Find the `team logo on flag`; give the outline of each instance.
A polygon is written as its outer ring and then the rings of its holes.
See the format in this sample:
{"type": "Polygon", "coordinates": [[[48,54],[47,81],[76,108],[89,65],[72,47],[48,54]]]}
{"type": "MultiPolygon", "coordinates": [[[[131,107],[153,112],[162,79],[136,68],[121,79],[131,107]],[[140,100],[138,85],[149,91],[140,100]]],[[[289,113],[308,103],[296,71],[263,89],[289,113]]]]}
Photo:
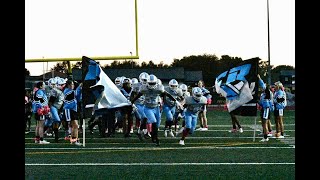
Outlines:
{"type": "Polygon", "coordinates": [[[241,63],[237,66],[225,71],[218,76],[215,81],[216,92],[220,94],[226,98],[228,111],[230,112],[233,111],[238,112],[234,114],[246,116],[255,116],[257,111],[256,104],[258,99],[257,95],[258,85],[257,79],[259,58],[255,58],[246,60],[241,63]]]}

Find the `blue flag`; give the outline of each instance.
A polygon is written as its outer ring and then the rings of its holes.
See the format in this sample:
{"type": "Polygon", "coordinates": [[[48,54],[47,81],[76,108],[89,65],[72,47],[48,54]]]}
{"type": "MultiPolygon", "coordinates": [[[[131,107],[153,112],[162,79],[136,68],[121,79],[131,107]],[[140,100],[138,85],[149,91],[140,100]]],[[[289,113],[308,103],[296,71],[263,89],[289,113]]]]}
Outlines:
{"type": "MultiPolygon", "coordinates": [[[[127,100],[125,96],[121,92],[109,77],[105,73],[97,62],[83,55],[82,60],[82,79],[83,85],[82,89],[83,91],[83,95],[82,100],[84,104],[84,107],[89,108],[93,107],[94,111],[106,109],[117,108],[127,106],[131,106],[131,102],[127,100]]],[[[88,117],[92,114],[84,113],[84,117],[88,117]]]]}
{"type": "Polygon", "coordinates": [[[259,58],[253,58],[248,60],[245,60],[236,66],[222,73],[216,78],[215,83],[216,92],[220,94],[226,98],[227,106],[229,112],[234,112],[234,114],[244,116],[257,116],[257,110],[258,94],[257,96],[258,88],[258,77],[257,79],[259,58]]]}

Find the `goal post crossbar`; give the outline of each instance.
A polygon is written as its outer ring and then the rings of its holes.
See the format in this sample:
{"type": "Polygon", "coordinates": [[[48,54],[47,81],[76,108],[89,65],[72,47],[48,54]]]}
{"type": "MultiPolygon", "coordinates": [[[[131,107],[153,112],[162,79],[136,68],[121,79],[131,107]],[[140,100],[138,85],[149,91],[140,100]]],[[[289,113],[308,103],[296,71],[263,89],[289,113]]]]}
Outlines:
{"type": "MultiPolygon", "coordinates": [[[[72,58],[47,58],[29,59],[25,59],[25,62],[50,62],[67,61],[82,61],[82,57],[74,57],[72,58]]],[[[139,56],[107,56],[95,57],[91,57],[87,56],[90,58],[94,60],[120,60],[135,59],[139,59],[139,56]]]]}

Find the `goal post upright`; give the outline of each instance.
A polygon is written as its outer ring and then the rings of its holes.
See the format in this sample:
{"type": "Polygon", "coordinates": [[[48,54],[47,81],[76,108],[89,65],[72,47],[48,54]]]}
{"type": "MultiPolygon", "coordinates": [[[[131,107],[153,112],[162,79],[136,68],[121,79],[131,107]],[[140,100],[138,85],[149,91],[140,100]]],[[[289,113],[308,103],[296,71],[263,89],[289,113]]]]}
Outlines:
{"type": "MultiPolygon", "coordinates": [[[[135,0],[134,9],[135,7],[135,45],[136,55],[132,56],[126,56],[128,55],[122,56],[102,56],[94,57],[86,56],[94,60],[120,60],[135,59],[139,59],[138,46],[138,21],[137,4],[137,0],[135,0]]],[[[52,62],[71,61],[80,61],[82,60],[82,56],[80,57],[75,57],[57,58],[37,58],[25,59],[26,64],[27,63],[38,62],[52,62]]]]}

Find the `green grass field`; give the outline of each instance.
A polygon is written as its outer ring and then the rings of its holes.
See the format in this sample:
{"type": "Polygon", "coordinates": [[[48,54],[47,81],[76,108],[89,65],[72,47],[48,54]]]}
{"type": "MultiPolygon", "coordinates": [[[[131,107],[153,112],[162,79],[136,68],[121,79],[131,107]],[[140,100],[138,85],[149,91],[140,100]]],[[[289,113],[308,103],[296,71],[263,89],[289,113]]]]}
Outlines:
{"type": "MultiPolygon", "coordinates": [[[[231,119],[229,115],[226,111],[218,110],[209,110],[207,114],[209,127],[209,131],[197,131],[186,138],[184,147],[178,144],[180,137],[165,137],[161,126],[159,131],[160,143],[160,147],[156,147],[149,139],[142,142],[134,135],[129,138],[124,138],[122,133],[116,134],[116,137],[110,138],[100,138],[97,130],[92,136],[88,131],[86,132],[85,147],[72,145],[68,142],[63,140],[55,144],[53,138],[44,138],[52,143],[45,145],[35,144],[33,140],[34,136],[33,131],[29,134],[25,135],[25,179],[32,179],[113,179],[233,179],[295,179],[295,110],[286,110],[284,115],[285,139],[270,138],[269,142],[259,142],[263,136],[257,135],[261,132],[256,131],[254,139],[254,129],[261,130],[261,123],[258,116],[255,127],[255,117],[244,117],[238,116],[244,131],[243,133],[232,133],[228,132],[231,128],[231,119]]],[[[274,119],[271,115],[271,121],[274,125],[274,119]]],[[[165,118],[162,118],[162,126],[164,123],[165,118]]],[[[61,137],[63,137],[63,133],[61,129],[61,137]]],[[[82,142],[82,134],[80,136],[82,142]]]]}

